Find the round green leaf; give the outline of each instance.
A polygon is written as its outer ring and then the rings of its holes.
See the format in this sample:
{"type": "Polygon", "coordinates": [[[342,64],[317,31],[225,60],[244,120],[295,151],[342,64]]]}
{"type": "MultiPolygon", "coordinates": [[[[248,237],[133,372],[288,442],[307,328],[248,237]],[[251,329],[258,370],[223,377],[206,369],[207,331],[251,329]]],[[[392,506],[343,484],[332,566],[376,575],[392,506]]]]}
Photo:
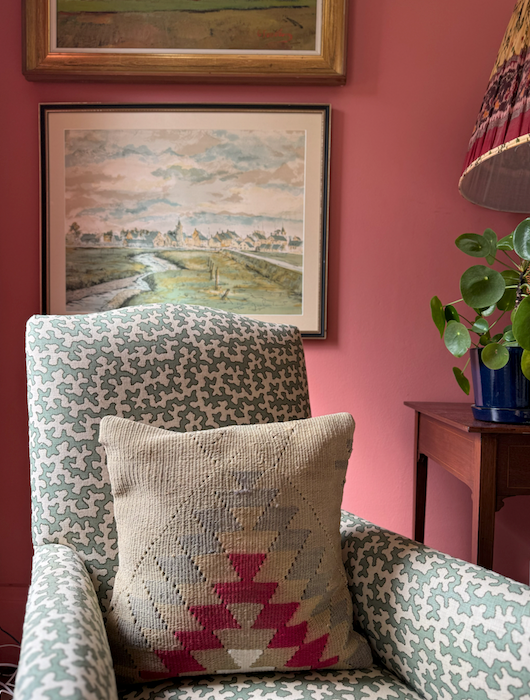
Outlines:
{"type": "Polygon", "coordinates": [[[513,233],[513,244],[515,252],[522,258],[525,260],[530,260],[530,218],[527,218],[518,225],[513,233]]]}
{"type": "Polygon", "coordinates": [[[512,325],[510,324],[504,328],[503,334],[503,338],[506,342],[511,343],[515,341],[515,337],[513,333],[512,325]]]}
{"type": "Polygon", "coordinates": [[[497,244],[497,250],[513,251],[513,232],[507,236],[499,240],[497,244]]]}
{"type": "Polygon", "coordinates": [[[496,333],[491,339],[492,342],[497,343],[503,338],[503,334],[501,333],[496,333]]]}
{"type": "Polygon", "coordinates": [[[445,319],[448,321],[452,320],[459,321],[460,321],[460,318],[458,313],[453,305],[447,305],[444,310],[445,319]]]}
{"type": "Polygon", "coordinates": [[[481,358],[484,365],[490,369],[495,370],[499,369],[505,366],[509,360],[509,353],[506,347],[498,343],[491,343],[484,347],[481,354],[481,358]]]}
{"type": "Polygon", "coordinates": [[[472,327],[471,326],[471,331],[475,332],[481,335],[483,335],[489,331],[489,325],[486,319],[485,319],[480,316],[478,316],[475,320],[472,327]]]}
{"type": "Polygon", "coordinates": [[[487,240],[490,245],[491,252],[493,253],[495,250],[497,246],[497,235],[492,229],[488,228],[484,231],[483,238],[487,240]]]}
{"type": "Polygon", "coordinates": [[[462,357],[471,346],[471,338],[468,330],[463,324],[456,321],[449,321],[446,328],[444,340],[447,348],[455,357],[462,357]]]}
{"type": "Polygon", "coordinates": [[[484,231],[483,238],[489,243],[490,251],[486,258],[487,263],[491,265],[495,262],[496,257],[497,245],[497,236],[493,230],[488,228],[484,231]]]}
{"type": "Polygon", "coordinates": [[[469,233],[465,233],[458,237],[455,241],[456,246],[463,252],[474,257],[485,257],[492,254],[494,251],[491,247],[489,240],[479,234],[469,233]]]}
{"type": "Polygon", "coordinates": [[[485,334],[481,336],[480,336],[479,340],[480,344],[484,346],[491,342],[490,332],[489,334],[489,332],[485,334]]]}
{"type": "Polygon", "coordinates": [[[520,273],[515,270],[504,270],[500,272],[500,273],[504,280],[505,280],[506,286],[514,286],[512,285],[518,286],[520,279],[520,273]]]}
{"type": "Polygon", "coordinates": [[[514,270],[504,270],[500,273],[505,281],[506,285],[506,289],[503,295],[497,304],[497,309],[504,311],[511,311],[515,306],[517,294],[517,290],[520,280],[520,276],[518,272],[514,270]]]}
{"type": "Polygon", "coordinates": [[[530,380],[530,351],[525,349],[522,354],[521,361],[521,369],[525,377],[530,380]]]}
{"type": "Polygon", "coordinates": [[[461,369],[457,367],[453,367],[453,372],[456,379],[461,389],[469,396],[470,390],[470,383],[463,373],[461,369]]]}
{"type": "Polygon", "coordinates": [[[526,350],[530,350],[530,297],[525,297],[521,302],[512,317],[513,331],[514,336],[520,346],[526,350]]]}
{"type": "Polygon", "coordinates": [[[435,296],[430,300],[432,318],[435,324],[439,331],[441,337],[443,337],[445,326],[445,319],[444,310],[441,302],[437,296],[435,296]]]}
{"type": "Polygon", "coordinates": [[[465,303],[474,308],[488,307],[498,302],[503,295],[506,287],[504,279],[500,273],[485,266],[481,265],[476,265],[465,271],[461,278],[460,285],[461,293],[465,303]]]}
{"type": "Polygon", "coordinates": [[[491,315],[496,309],[496,305],[494,304],[490,306],[485,308],[479,309],[474,309],[478,315],[480,315],[484,317],[487,317],[491,315]]]}
{"type": "Polygon", "coordinates": [[[497,303],[497,308],[502,311],[508,311],[512,310],[515,306],[517,295],[517,289],[513,288],[509,288],[511,289],[506,289],[502,297],[497,303]]]}

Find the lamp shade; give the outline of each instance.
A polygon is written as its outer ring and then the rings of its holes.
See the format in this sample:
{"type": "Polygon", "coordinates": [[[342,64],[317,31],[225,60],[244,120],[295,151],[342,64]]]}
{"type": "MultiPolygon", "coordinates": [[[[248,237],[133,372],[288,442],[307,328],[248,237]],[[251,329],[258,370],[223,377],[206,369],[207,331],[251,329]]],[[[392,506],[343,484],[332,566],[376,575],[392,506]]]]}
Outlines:
{"type": "Polygon", "coordinates": [[[518,0],[509,23],[496,60],[469,145],[463,172],[459,184],[460,193],[470,201],[486,208],[509,212],[530,213],[530,0],[518,0]]]}

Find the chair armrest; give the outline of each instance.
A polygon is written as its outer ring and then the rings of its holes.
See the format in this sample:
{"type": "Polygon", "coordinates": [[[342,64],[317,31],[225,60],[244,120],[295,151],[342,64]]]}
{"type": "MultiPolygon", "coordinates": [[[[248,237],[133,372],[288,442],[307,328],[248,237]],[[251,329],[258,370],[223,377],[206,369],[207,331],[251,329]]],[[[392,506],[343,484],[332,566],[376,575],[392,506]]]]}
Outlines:
{"type": "Polygon", "coordinates": [[[64,545],[51,544],[38,546],[35,552],[32,577],[25,617],[21,652],[15,690],[15,700],[41,700],[59,697],[63,700],[117,700],[117,691],[111,656],[102,616],[92,582],[82,562],[75,551],[64,545]]]}
{"type": "Polygon", "coordinates": [[[446,555],[406,538],[382,529],[360,518],[342,513],[343,556],[354,606],[355,621],[369,641],[375,654],[386,667],[428,699],[488,700],[530,700],[530,588],[486,569],[446,555]]]}

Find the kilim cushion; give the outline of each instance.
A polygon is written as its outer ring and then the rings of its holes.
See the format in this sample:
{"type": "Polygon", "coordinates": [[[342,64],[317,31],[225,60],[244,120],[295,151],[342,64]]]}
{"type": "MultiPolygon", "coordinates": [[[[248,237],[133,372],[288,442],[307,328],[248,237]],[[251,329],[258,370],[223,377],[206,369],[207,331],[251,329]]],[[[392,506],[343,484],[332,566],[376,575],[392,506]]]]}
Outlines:
{"type": "Polygon", "coordinates": [[[110,415],[102,419],[99,439],[105,448],[114,497],[120,557],[107,627],[118,681],[133,682],[182,675],[327,668],[359,668],[371,664],[370,646],[352,627],[352,605],[341,557],[339,522],[343,486],[352,443],[354,423],[349,413],[308,419],[179,433],[110,415]]]}

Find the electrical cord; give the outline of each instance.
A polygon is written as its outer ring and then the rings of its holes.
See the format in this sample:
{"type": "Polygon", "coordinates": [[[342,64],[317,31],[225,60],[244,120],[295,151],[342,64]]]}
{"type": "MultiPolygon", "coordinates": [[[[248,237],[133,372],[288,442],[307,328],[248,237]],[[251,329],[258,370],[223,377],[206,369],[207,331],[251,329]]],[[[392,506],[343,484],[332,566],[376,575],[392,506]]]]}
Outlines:
{"type": "MultiPolygon", "coordinates": [[[[4,700],[8,698],[14,698],[14,693],[15,681],[18,665],[13,663],[4,662],[0,662],[0,700],[4,700]]],[[[15,648],[20,650],[20,642],[11,634],[1,627],[0,626],[0,631],[12,639],[16,643],[0,645],[0,650],[7,648],[15,648]]]]}

